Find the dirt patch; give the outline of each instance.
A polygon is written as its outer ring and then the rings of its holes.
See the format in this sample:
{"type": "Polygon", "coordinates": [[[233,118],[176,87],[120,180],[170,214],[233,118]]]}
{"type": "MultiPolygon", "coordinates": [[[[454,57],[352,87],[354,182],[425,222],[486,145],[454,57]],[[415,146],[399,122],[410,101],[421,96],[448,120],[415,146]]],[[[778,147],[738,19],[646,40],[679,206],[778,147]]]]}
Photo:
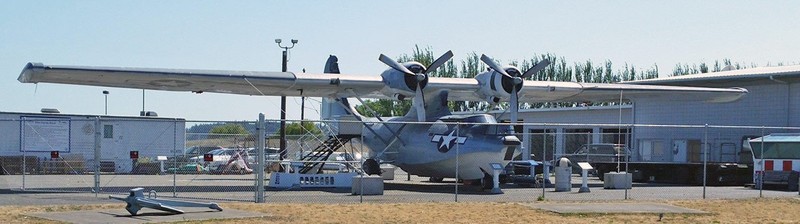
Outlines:
{"type": "MultiPolygon", "coordinates": [[[[270,217],[258,218],[219,220],[206,221],[205,223],[236,223],[247,222],[270,223],[533,223],[650,223],[657,222],[660,217],[656,214],[583,214],[561,215],[551,212],[534,209],[521,203],[393,203],[353,204],[265,204],[243,203],[224,203],[221,207],[265,213],[270,217]]],[[[661,222],[684,223],[782,223],[797,222],[800,218],[800,200],[785,198],[779,199],[711,200],[690,200],[650,201],[706,211],[710,214],[664,214],[661,222]]],[[[122,204],[103,205],[30,206],[0,206],[0,223],[53,223],[50,221],[25,215],[31,213],[115,208],[124,209],[122,204]]],[[[546,201],[534,203],[559,203],[546,201]]]]}

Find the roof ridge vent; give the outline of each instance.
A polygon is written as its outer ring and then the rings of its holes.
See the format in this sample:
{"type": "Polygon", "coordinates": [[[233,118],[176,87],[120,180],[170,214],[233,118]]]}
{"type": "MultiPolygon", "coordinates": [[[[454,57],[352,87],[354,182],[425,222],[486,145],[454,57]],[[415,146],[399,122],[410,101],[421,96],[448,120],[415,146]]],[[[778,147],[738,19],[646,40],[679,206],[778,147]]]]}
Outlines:
{"type": "Polygon", "coordinates": [[[61,112],[58,109],[54,108],[43,108],[39,111],[41,111],[41,113],[53,114],[57,114],[61,112]]]}
{"type": "Polygon", "coordinates": [[[720,70],[722,71],[728,71],[737,70],[734,66],[730,65],[729,65],[725,66],[725,67],[720,70]]]}

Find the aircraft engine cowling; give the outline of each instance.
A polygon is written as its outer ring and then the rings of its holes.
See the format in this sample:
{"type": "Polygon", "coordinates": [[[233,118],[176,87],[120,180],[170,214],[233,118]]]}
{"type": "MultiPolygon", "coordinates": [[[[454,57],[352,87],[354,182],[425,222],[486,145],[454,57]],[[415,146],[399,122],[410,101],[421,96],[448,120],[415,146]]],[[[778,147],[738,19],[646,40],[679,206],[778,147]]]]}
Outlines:
{"type": "Polygon", "coordinates": [[[385,87],[383,91],[387,96],[391,96],[399,101],[407,98],[411,98],[416,94],[417,84],[419,79],[419,86],[423,89],[425,88],[428,82],[428,76],[419,73],[426,70],[425,66],[417,62],[407,62],[402,65],[412,72],[419,75],[407,75],[400,71],[391,68],[384,71],[381,75],[385,87]]]}
{"type": "MultiPolygon", "coordinates": [[[[492,70],[492,71],[485,72],[478,75],[475,78],[478,82],[480,86],[477,93],[489,103],[497,103],[501,101],[505,101],[509,99],[513,90],[514,81],[510,78],[492,70]]],[[[503,69],[510,75],[516,77],[521,74],[517,68],[513,67],[507,67],[503,69]]],[[[518,91],[522,89],[523,83],[518,83],[516,90],[518,91]]]]}

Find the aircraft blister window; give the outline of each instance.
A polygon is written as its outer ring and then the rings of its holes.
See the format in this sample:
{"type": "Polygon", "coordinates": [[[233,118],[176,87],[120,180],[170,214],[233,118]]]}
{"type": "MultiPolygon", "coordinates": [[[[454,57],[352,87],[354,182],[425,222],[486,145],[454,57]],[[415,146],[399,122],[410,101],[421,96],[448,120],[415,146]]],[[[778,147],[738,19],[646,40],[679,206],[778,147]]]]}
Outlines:
{"type": "Polygon", "coordinates": [[[485,133],[488,135],[506,135],[511,133],[512,127],[509,125],[492,125],[487,128],[485,133]]]}
{"type": "Polygon", "coordinates": [[[432,124],[428,131],[429,133],[436,134],[444,134],[448,131],[448,127],[447,126],[443,121],[439,120],[432,124]]]}

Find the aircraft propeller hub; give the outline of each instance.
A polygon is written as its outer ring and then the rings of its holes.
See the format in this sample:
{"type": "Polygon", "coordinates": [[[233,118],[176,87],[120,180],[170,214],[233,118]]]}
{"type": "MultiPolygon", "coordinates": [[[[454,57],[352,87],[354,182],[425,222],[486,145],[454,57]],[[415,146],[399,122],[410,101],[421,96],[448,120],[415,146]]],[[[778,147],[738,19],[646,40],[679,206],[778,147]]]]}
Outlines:
{"type": "MultiPolygon", "coordinates": [[[[430,64],[427,68],[419,62],[408,62],[403,65],[388,57],[382,54],[379,56],[379,60],[391,68],[403,74],[403,79],[408,88],[406,89],[402,89],[402,91],[406,91],[410,90],[414,92],[413,107],[416,111],[418,117],[418,121],[426,121],[425,103],[423,90],[427,84],[428,75],[426,75],[429,71],[433,71],[441,66],[453,56],[452,51],[448,51],[430,64]]],[[[384,77],[384,79],[398,79],[397,75],[390,77],[384,77]]]]}
{"type": "Polygon", "coordinates": [[[505,72],[511,76],[516,77],[521,77],[522,75],[518,69],[516,67],[510,66],[511,67],[507,67],[503,70],[507,71],[505,72]]]}
{"type": "Polygon", "coordinates": [[[420,82],[426,79],[428,77],[424,74],[416,74],[415,77],[418,82],[420,82]]]}
{"type": "Polygon", "coordinates": [[[522,84],[523,83],[523,79],[519,77],[514,77],[513,82],[518,85],[518,84],[522,84]]]}

